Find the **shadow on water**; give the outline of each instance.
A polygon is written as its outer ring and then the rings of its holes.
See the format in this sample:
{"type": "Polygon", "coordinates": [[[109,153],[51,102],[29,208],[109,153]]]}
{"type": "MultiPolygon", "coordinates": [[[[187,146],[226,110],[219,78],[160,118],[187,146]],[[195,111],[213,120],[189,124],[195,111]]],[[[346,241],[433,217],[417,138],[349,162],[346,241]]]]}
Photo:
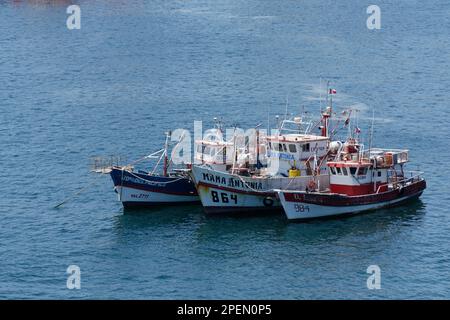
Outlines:
{"type": "Polygon", "coordinates": [[[229,235],[236,238],[244,239],[261,237],[259,238],[275,241],[295,240],[300,242],[312,244],[316,242],[329,241],[335,240],[353,234],[373,234],[393,227],[404,226],[418,225],[425,212],[425,206],[421,199],[402,206],[368,212],[343,218],[324,219],[305,221],[307,222],[291,222],[287,220],[283,214],[274,215],[243,217],[206,217],[197,230],[197,236],[199,241],[205,240],[218,235],[229,235]]]}
{"type": "Polygon", "coordinates": [[[183,224],[198,224],[204,217],[202,207],[199,205],[185,205],[181,206],[159,206],[148,208],[123,208],[122,214],[118,214],[115,218],[114,226],[116,230],[125,230],[129,231],[138,230],[144,230],[154,228],[174,227],[183,224]]]}
{"type": "Polygon", "coordinates": [[[342,218],[315,220],[303,222],[289,222],[283,214],[278,214],[258,216],[254,215],[232,216],[211,216],[205,215],[201,206],[197,205],[189,205],[164,207],[125,209],[122,214],[116,216],[115,229],[119,232],[144,232],[159,229],[175,229],[179,227],[189,227],[193,232],[192,236],[199,242],[208,241],[215,238],[222,237],[243,241],[257,239],[263,241],[294,241],[307,244],[320,243],[324,241],[334,241],[352,234],[367,235],[385,231],[390,228],[395,228],[419,225],[425,212],[425,204],[420,200],[419,200],[396,207],[388,208],[342,218]]]}

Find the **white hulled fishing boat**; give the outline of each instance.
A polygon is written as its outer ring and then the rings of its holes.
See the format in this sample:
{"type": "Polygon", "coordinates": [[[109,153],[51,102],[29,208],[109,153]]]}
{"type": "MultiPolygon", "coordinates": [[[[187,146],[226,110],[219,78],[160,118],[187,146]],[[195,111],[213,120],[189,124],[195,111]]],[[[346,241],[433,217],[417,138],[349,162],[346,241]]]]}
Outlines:
{"type": "Polygon", "coordinates": [[[288,220],[300,220],[352,214],[396,205],[412,199],[418,198],[426,188],[426,183],[422,176],[422,172],[410,171],[405,171],[404,166],[408,161],[408,150],[371,148],[365,152],[363,146],[353,139],[349,139],[338,151],[334,160],[327,163],[329,169],[329,189],[324,191],[316,189],[311,190],[276,190],[288,220]]]}
{"type": "Polygon", "coordinates": [[[276,196],[275,189],[290,189],[294,190],[312,188],[324,189],[328,187],[328,177],[326,164],[329,142],[327,126],[331,108],[327,108],[323,115],[322,121],[324,126],[322,130],[323,136],[311,134],[312,123],[303,121],[299,116],[291,120],[284,120],[277,134],[271,136],[261,137],[262,142],[257,142],[255,150],[251,151],[249,156],[237,154],[233,159],[230,170],[226,172],[215,170],[204,165],[193,165],[190,175],[195,183],[197,191],[205,211],[209,213],[234,213],[254,211],[261,213],[266,211],[273,212],[281,209],[281,205],[276,196]],[[235,159],[248,159],[251,155],[258,156],[263,149],[267,158],[267,167],[263,168],[255,164],[252,165],[248,162],[240,163],[235,159]],[[287,129],[288,124],[296,126],[295,130],[287,129]]]}

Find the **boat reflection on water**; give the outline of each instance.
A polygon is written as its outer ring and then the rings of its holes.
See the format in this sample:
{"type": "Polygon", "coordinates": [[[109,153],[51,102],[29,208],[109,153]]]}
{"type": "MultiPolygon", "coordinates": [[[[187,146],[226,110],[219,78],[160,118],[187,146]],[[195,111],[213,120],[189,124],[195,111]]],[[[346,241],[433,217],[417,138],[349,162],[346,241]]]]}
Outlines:
{"type": "MultiPolygon", "coordinates": [[[[207,216],[197,230],[197,241],[210,241],[211,238],[227,236],[235,242],[241,240],[241,241],[258,239],[258,242],[274,241],[290,242],[297,245],[319,243],[325,241],[333,242],[352,234],[358,234],[358,236],[374,234],[378,232],[383,232],[388,229],[403,226],[417,226],[421,224],[422,218],[426,210],[426,205],[420,199],[401,206],[362,213],[353,216],[313,220],[299,223],[288,222],[283,215],[254,216],[242,217],[232,216],[224,217],[207,216]]],[[[397,231],[402,232],[402,228],[397,231]]]]}
{"type": "Polygon", "coordinates": [[[370,234],[386,228],[398,226],[412,226],[421,222],[426,206],[422,200],[419,199],[404,205],[345,217],[313,220],[300,223],[289,222],[283,215],[270,215],[262,216],[258,215],[234,216],[208,216],[203,213],[201,206],[193,205],[178,207],[128,208],[123,208],[123,212],[115,216],[115,230],[141,230],[170,227],[177,228],[181,224],[188,225],[195,230],[195,236],[198,241],[229,235],[244,239],[249,239],[262,236],[261,240],[294,240],[306,243],[335,239],[354,233],[363,234],[370,234]]]}

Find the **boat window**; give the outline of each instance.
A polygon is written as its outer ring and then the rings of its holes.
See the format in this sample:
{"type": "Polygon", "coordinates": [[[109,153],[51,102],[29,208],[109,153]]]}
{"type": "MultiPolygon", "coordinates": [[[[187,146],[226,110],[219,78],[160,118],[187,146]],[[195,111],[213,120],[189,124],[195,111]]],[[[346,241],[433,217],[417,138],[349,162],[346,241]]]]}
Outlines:
{"type": "Polygon", "coordinates": [[[343,174],[341,172],[341,168],[337,167],[336,168],[337,174],[339,175],[343,174]]]}
{"type": "Polygon", "coordinates": [[[381,171],[378,171],[378,177],[381,177],[382,173],[381,175],[381,171]]]}
{"type": "Polygon", "coordinates": [[[269,149],[272,149],[272,145],[271,142],[268,142],[269,149]]]}
{"type": "Polygon", "coordinates": [[[330,170],[333,175],[336,175],[336,171],[334,167],[330,167],[330,170]]]}
{"type": "Polygon", "coordinates": [[[358,175],[366,175],[367,173],[367,167],[360,167],[358,173],[358,175]]]}
{"type": "MultiPolygon", "coordinates": [[[[278,149],[279,151],[283,151],[283,144],[279,143],[278,145],[278,149]]],[[[285,147],[284,148],[285,150],[285,147]]]]}
{"type": "Polygon", "coordinates": [[[356,169],[358,168],[354,167],[351,167],[349,168],[350,172],[351,175],[355,175],[356,173],[356,169]]]}
{"type": "Polygon", "coordinates": [[[203,145],[198,145],[197,148],[197,152],[199,153],[203,153],[203,145]]]}
{"type": "Polygon", "coordinates": [[[223,154],[224,149],[222,148],[221,148],[217,151],[217,155],[220,156],[224,155],[223,154]]]}
{"type": "Polygon", "coordinates": [[[342,171],[344,175],[348,175],[347,170],[344,166],[342,169],[342,171]]]}
{"type": "Polygon", "coordinates": [[[304,144],[302,146],[302,151],[305,152],[309,152],[310,150],[310,144],[308,143],[304,144]]]}
{"type": "Polygon", "coordinates": [[[295,153],[297,152],[296,147],[296,145],[294,144],[289,144],[289,150],[291,153],[295,153]]]}
{"type": "Polygon", "coordinates": [[[210,150],[211,150],[209,146],[207,146],[204,148],[204,152],[202,153],[207,154],[209,155],[210,154],[210,150]]]}
{"type": "Polygon", "coordinates": [[[279,151],[279,144],[275,143],[273,145],[273,150],[278,151],[279,151]]]}

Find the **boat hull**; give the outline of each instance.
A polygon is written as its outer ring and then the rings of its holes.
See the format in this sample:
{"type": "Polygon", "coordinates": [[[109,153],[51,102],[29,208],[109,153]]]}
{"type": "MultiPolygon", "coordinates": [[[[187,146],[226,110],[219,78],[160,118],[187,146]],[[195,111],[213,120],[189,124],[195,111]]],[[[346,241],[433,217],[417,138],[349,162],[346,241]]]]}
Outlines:
{"type": "Polygon", "coordinates": [[[121,170],[117,168],[113,168],[110,174],[113,181],[115,190],[118,195],[118,199],[126,207],[165,205],[177,204],[196,203],[200,201],[194,184],[189,177],[181,176],[170,176],[168,177],[131,172],[127,170],[121,170]]]}
{"type": "Polygon", "coordinates": [[[194,166],[190,174],[196,185],[197,191],[206,214],[232,214],[261,213],[261,214],[282,212],[281,204],[277,198],[273,189],[268,189],[266,181],[262,179],[253,179],[249,177],[241,177],[225,172],[221,172],[203,167],[194,166]]]}
{"type": "Polygon", "coordinates": [[[397,205],[412,199],[418,198],[427,186],[424,179],[410,184],[400,189],[395,189],[381,193],[361,196],[350,196],[335,194],[310,193],[290,191],[277,190],[278,195],[286,215],[289,220],[303,220],[348,215],[354,214],[370,210],[374,210],[397,205]]]}
{"type": "Polygon", "coordinates": [[[246,213],[267,213],[282,212],[282,207],[274,192],[261,193],[255,194],[238,190],[219,187],[203,183],[199,183],[197,186],[197,190],[201,200],[205,213],[210,214],[223,214],[246,213]]]}

